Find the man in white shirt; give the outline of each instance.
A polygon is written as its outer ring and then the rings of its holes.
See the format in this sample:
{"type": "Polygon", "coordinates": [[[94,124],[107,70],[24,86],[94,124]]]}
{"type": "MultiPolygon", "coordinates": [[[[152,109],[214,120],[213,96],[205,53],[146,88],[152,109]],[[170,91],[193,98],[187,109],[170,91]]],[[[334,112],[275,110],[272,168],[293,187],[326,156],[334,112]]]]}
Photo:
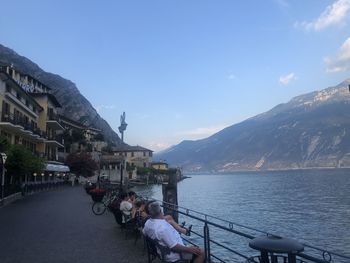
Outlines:
{"type": "Polygon", "coordinates": [[[161,218],[161,213],[162,213],[160,205],[156,201],[149,204],[148,210],[151,217],[145,224],[143,231],[144,234],[151,239],[156,240],[161,245],[170,248],[171,252],[167,254],[165,260],[172,262],[175,262],[181,259],[192,259],[194,256],[194,263],[203,263],[205,258],[204,251],[198,247],[192,246],[185,246],[180,235],[166,220],[161,218]]]}
{"type": "Polygon", "coordinates": [[[133,207],[132,203],[128,201],[128,195],[126,193],[122,193],[120,197],[121,197],[122,201],[120,204],[120,209],[123,214],[123,224],[131,218],[131,212],[133,207]]]}

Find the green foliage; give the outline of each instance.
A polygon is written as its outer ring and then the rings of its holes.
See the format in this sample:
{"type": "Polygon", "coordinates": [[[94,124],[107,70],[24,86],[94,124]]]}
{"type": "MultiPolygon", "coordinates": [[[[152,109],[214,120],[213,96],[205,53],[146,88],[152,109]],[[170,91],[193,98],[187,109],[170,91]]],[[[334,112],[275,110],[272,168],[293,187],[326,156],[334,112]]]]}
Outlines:
{"type": "Polygon", "coordinates": [[[94,140],[97,141],[104,141],[104,137],[103,134],[100,133],[98,134],[95,136],[94,135],[94,140]]]}
{"type": "Polygon", "coordinates": [[[68,166],[69,166],[71,171],[78,175],[85,177],[90,177],[94,175],[94,170],[95,172],[98,168],[98,164],[94,161],[89,153],[83,152],[79,152],[81,153],[74,153],[67,156],[66,162],[68,166]]]}
{"type": "Polygon", "coordinates": [[[78,142],[85,141],[85,137],[83,133],[84,132],[80,130],[76,130],[74,128],[72,131],[72,138],[73,142],[78,142]]]}
{"type": "Polygon", "coordinates": [[[7,152],[9,150],[10,146],[10,144],[7,138],[8,137],[2,136],[0,136],[0,151],[3,152],[7,152]]]}
{"type": "Polygon", "coordinates": [[[86,147],[86,151],[88,152],[92,152],[93,148],[92,144],[91,143],[87,143],[86,147]]]}
{"type": "Polygon", "coordinates": [[[6,164],[7,174],[16,177],[20,177],[26,175],[32,174],[35,172],[41,172],[44,168],[44,160],[36,156],[31,152],[21,145],[12,145],[8,151],[6,164]]]}
{"type": "Polygon", "coordinates": [[[149,167],[144,168],[140,167],[137,168],[137,173],[140,175],[148,175],[146,174],[153,175],[169,175],[176,174],[177,170],[178,169],[172,168],[171,168],[167,170],[160,170],[149,167]]]}

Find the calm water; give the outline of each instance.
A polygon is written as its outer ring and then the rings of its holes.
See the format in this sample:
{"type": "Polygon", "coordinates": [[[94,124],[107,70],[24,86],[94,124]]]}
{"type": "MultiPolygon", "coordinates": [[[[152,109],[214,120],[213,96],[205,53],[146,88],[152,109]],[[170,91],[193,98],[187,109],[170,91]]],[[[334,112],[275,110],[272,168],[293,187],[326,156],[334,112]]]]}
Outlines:
{"type": "MultiPolygon", "coordinates": [[[[283,236],[293,238],[305,243],[350,255],[350,170],[309,170],[307,171],[292,171],[257,173],[242,173],[219,175],[192,175],[192,178],[180,182],[178,186],[179,205],[216,216],[231,221],[283,236]]],[[[211,235],[233,248],[246,253],[253,253],[247,247],[247,240],[221,233],[213,228],[211,235]]],[[[160,186],[138,187],[134,189],[142,195],[162,199],[160,186]]],[[[189,222],[194,224],[194,229],[200,231],[202,226],[195,222],[189,222]]],[[[224,255],[229,258],[232,256],[224,255]]]]}

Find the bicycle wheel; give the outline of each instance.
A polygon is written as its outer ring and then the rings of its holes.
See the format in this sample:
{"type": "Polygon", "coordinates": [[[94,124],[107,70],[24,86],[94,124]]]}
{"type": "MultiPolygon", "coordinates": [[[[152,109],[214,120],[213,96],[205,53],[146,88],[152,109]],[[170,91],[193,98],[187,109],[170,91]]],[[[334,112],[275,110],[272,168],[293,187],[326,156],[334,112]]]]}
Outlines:
{"type": "Polygon", "coordinates": [[[92,210],[95,215],[101,215],[106,211],[106,207],[104,203],[100,202],[95,202],[92,207],[92,210]]]}

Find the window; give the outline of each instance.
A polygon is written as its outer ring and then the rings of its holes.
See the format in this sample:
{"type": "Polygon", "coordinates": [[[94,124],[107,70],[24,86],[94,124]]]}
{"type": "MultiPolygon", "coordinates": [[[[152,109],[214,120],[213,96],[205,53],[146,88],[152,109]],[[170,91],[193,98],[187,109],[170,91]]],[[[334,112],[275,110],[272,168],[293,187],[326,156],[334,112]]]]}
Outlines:
{"type": "Polygon", "coordinates": [[[134,157],[134,152],[131,152],[131,157],[134,157]]]}
{"type": "Polygon", "coordinates": [[[146,156],[146,152],[143,152],[143,156],[145,157],[146,156]]]}
{"type": "Polygon", "coordinates": [[[152,152],[149,152],[149,157],[152,157],[152,152]]]}
{"type": "Polygon", "coordinates": [[[145,169],[147,166],[147,165],[144,161],[143,166],[145,169]]]}

